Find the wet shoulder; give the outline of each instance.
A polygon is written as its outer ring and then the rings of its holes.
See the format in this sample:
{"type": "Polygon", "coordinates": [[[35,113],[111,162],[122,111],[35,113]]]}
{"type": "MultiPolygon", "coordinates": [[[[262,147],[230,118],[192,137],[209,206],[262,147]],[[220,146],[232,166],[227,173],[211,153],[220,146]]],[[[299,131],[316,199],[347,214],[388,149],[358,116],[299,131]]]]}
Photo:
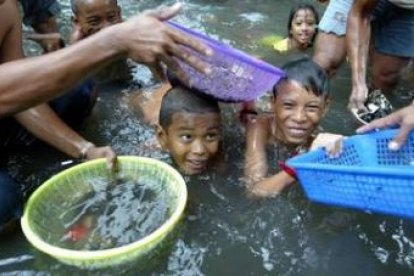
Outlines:
{"type": "Polygon", "coordinates": [[[286,38],[273,44],[273,49],[279,52],[287,52],[289,49],[289,38],[286,38]]]}

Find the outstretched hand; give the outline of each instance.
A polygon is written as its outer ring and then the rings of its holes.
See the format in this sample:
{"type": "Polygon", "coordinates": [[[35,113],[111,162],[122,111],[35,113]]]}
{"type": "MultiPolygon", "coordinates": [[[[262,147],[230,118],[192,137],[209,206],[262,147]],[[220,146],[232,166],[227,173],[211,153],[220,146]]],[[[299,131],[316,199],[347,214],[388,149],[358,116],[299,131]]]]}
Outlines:
{"type": "Polygon", "coordinates": [[[400,125],[400,129],[398,133],[394,138],[389,144],[388,146],[390,150],[399,150],[406,141],[410,133],[414,128],[414,104],[412,104],[395,112],[383,118],[377,119],[366,125],[361,127],[356,130],[357,133],[365,133],[371,131],[371,130],[387,128],[400,125]]]}
{"type": "Polygon", "coordinates": [[[181,4],[178,3],[174,5],[166,8],[146,11],[120,24],[125,28],[123,34],[128,36],[119,38],[125,42],[123,44],[126,49],[128,56],[137,62],[146,64],[154,70],[156,75],[161,76],[164,74],[162,64],[164,64],[177,74],[181,80],[188,81],[184,72],[178,63],[177,59],[187,63],[199,71],[205,73],[210,73],[210,67],[184,48],[187,47],[203,55],[212,55],[212,50],[197,40],[170,26],[163,21],[173,18],[181,9],[181,4]]]}

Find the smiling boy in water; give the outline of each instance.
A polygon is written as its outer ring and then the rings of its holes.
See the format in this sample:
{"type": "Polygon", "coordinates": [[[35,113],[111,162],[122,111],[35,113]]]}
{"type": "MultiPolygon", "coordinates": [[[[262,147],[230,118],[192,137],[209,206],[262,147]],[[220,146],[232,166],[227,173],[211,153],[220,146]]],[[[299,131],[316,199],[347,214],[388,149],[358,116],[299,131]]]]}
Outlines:
{"type": "Polygon", "coordinates": [[[221,134],[222,130],[220,110],[217,101],[202,95],[195,91],[177,83],[173,83],[172,87],[163,97],[159,114],[159,121],[157,127],[157,138],[162,148],[168,151],[181,172],[187,175],[195,175],[203,172],[217,160],[218,155],[221,143],[221,134]]]}
{"type": "MultiPolygon", "coordinates": [[[[73,14],[72,20],[73,26],[73,31],[70,38],[70,45],[92,35],[109,26],[123,22],[122,21],[121,9],[118,5],[117,0],[71,0],[71,6],[73,14]]],[[[94,78],[100,82],[111,80],[122,81],[129,81],[131,77],[128,66],[125,60],[119,60],[121,61],[114,62],[110,64],[96,74],[94,78]]]]}
{"type": "MultiPolygon", "coordinates": [[[[307,57],[296,61],[290,62],[283,67],[287,76],[275,86],[273,92],[273,113],[263,114],[248,118],[246,129],[245,178],[248,192],[253,195],[266,197],[278,195],[285,187],[295,182],[296,178],[293,170],[286,166],[283,161],[290,157],[308,150],[314,141],[316,131],[322,118],[326,113],[329,104],[328,85],[328,78],[322,69],[307,57]],[[274,167],[279,167],[279,171],[274,167]]],[[[337,135],[327,136],[329,141],[318,142],[322,144],[337,140],[342,136],[337,135]]],[[[326,134],[322,139],[327,137],[326,134]]]]}

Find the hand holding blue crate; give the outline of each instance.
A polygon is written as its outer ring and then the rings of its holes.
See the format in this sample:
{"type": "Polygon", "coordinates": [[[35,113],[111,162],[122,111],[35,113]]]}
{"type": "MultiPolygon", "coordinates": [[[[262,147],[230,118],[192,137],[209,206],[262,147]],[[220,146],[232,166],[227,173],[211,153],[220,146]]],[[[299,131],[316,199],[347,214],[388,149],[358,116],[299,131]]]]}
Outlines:
{"type": "Polygon", "coordinates": [[[397,151],[390,150],[388,144],[398,132],[398,129],[380,131],[368,134],[352,136],[345,140],[343,152],[338,158],[330,158],[324,150],[320,149],[289,159],[286,163],[295,169],[300,182],[310,200],[331,205],[348,207],[414,218],[414,131],[409,135],[406,143],[397,151]]]}

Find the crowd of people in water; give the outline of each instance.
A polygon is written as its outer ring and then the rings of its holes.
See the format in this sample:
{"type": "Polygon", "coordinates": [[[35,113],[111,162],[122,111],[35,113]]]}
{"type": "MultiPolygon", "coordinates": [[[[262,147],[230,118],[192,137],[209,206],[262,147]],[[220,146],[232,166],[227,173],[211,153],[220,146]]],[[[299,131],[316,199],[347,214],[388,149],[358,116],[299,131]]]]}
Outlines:
{"type": "MultiPolygon", "coordinates": [[[[156,137],[161,148],[169,152],[178,170],[187,175],[195,175],[214,168],[219,162],[226,162],[221,155],[223,122],[218,101],[187,85],[186,76],[177,59],[206,74],[210,73],[210,66],[182,49],[184,45],[203,55],[215,55],[210,48],[195,39],[164,23],[180,12],[181,4],[143,12],[126,20],[122,18],[121,9],[116,0],[71,0],[73,30],[68,42],[64,41],[59,33],[57,21],[60,9],[57,0],[0,0],[0,116],[2,159],[14,148],[30,146],[35,140],[40,140],[72,157],[87,160],[106,157],[109,169],[116,167],[116,154],[110,145],[98,146],[79,135],[75,130],[91,112],[97,97],[96,84],[110,80],[129,80],[127,59],[147,65],[162,84],[159,90],[154,92],[146,106],[139,104],[147,121],[155,126],[156,137]],[[35,30],[27,38],[38,41],[45,54],[25,59],[22,48],[22,22],[35,30]]],[[[274,197],[296,181],[295,171],[284,163],[287,158],[323,146],[333,156],[340,154],[341,134],[317,133],[318,126],[329,108],[330,100],[328,82],[345,60],[349,61],[352,74],[352,87],[348,104],[349,111],[356,116],[370,111],[366,101],[373,92],[379,90],[386,95],[397,86],[402,71],[408,69],[414,58],[414,2],[407,0],[338,0],[324,1],[327,6],[320,20],[317,10],[310,4],[298,4],[293,6],[287,22],[287,38],[274,40],[269,45],[279,53],[295,50],[300,51],[313,47],[313,57],[304,56],[280,66],[287,75],[272,87],[271,112],[258,112],[253,104],[246,104],[241,110],[241,123],[245,129],[245,181],[248,194],[258,197],[274,197]],[[285,154],[276,156],[274,149],[282,146],[288,150],[285,154]]],[[[0,233],[22,215],[23,202],[17,184],[3,164],[0,168],[0,233]]],[[[414,102],[407,102],[407,106],[357,129],[358,134],[399,124],[400,130],[389,145],[390,150],[399,150],[414,127],[414,102]]]]}

